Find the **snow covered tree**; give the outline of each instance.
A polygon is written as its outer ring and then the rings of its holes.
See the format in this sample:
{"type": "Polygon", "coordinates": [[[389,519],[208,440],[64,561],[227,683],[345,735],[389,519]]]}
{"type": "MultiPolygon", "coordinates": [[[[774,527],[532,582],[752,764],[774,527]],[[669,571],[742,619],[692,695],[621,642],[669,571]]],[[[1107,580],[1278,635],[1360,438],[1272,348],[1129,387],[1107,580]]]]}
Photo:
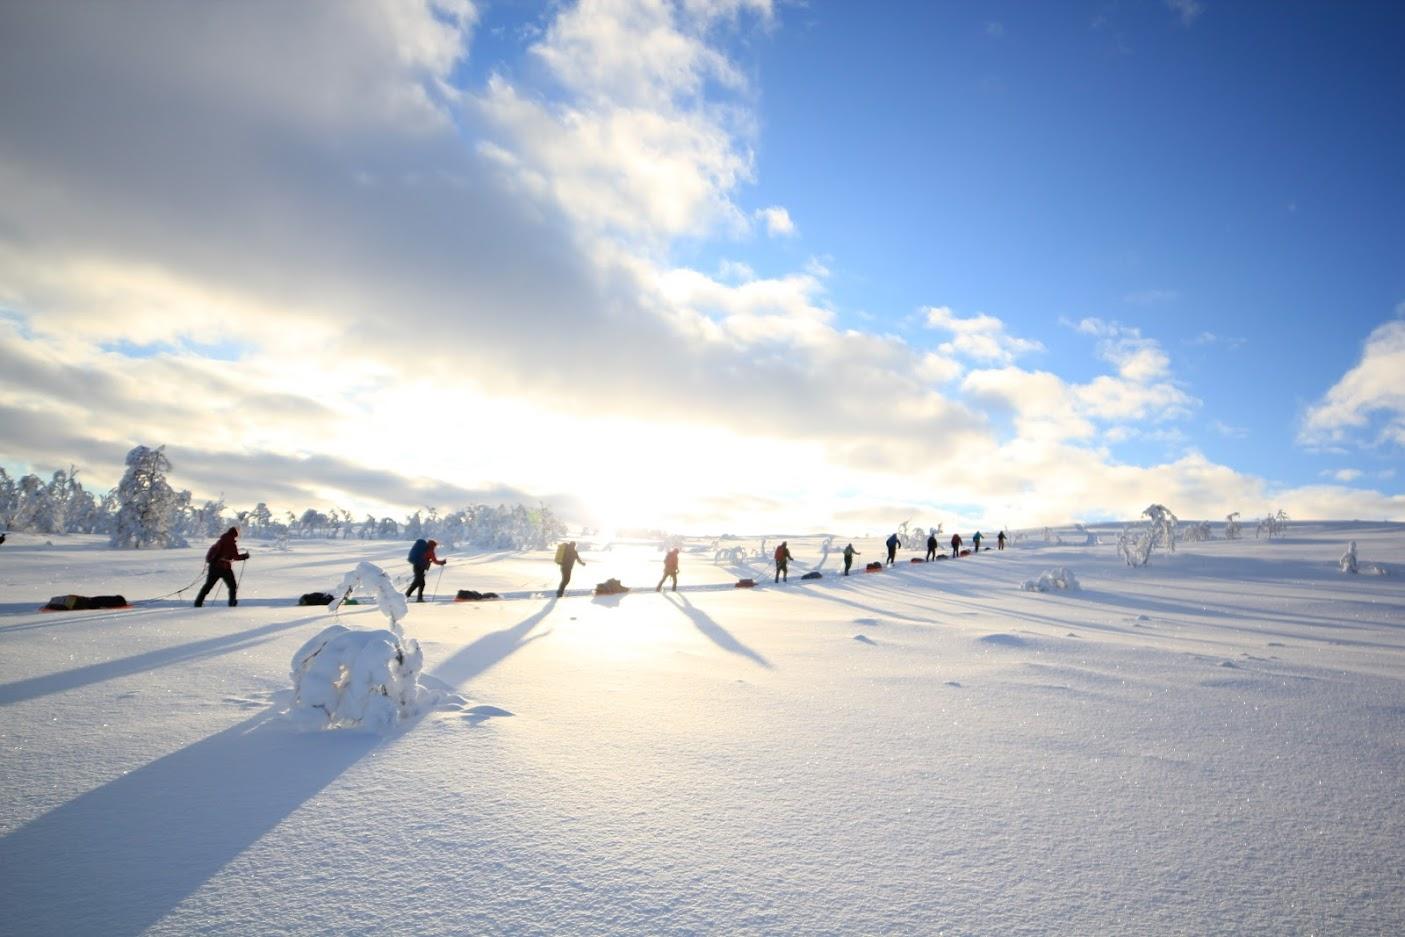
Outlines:
{"type": "Polygon", "coordinates": [[[1224,531],[1226,540],[1236,540],[1242,537],[1241,526],[1238,520],[1240,513],[1236,511],[1226,516],[1225,529],[1224,531]]]}
{"type": "Polygon", "coordinates": [[[1152,504],[1142,512],[1142,516],[1148,517],[1154,546],[1163,546],[1168,548],[1170,552],[1175,552],[1175,524],[1179,521],[1173,513],[1163,505],[1157,504],[1152,504]]]}
{"type": "Polygon", "coordinates": [[[1265,536],[1270,539],[1285,532],[1289,516],[1280,508],[1276,513],[1270,513],[1264,519],[1260,521],[1256,529],[1256,537],[1265,536]]]}
{"type": "Polygon", "coordinates": [[[1197,524],[1190,524],[1181,535],[1182,539],[1187,542],[1205,542],[1212,539],[1212,535],[1210,522],[1203,521],[1197,524]]]}
{"type": "Polygon", "coordinates": [[[183,547],[186,543],[175,528],[180,500],[165,478],[172,465],[164,453],[164,446],[153,448],[138,445],[126,455],[127,469],[117,489],[118,510],[110,542],[116,548],[183,547]]]}

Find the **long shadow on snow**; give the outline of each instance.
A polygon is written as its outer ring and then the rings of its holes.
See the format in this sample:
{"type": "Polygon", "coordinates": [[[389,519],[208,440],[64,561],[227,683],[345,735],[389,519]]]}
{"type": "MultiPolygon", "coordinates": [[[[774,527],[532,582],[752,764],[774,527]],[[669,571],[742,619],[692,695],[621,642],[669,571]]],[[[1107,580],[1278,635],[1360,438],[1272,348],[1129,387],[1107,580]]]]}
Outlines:
{"type": "Polygon", "coordinates": [[[432,675],[452,687],[460,688],[468,681],[490,668],[528,644],[547,635],[549,631],[530,637],[530,633],[555,607],[557,599],[553,594],[540,610],[512,627],[484,635],[458,651],[443,663],[434,668],[432,675]]]}
{"type": "Polygon", "coordinates": [[[741,642],[708,615],[679,594],[675,603],[672,593],[665,597],[676,608],[692,621],[695,627],[715,644],[724,650],[747,658],[766,669],[774,669],[765,657],[741,642]]]}
{"type": "Polygon", "coordinates": [[[0,685],[0,705],[10,704],[184,662],[246,649],[267,640],[276,634],[322,618],[318,615],[287,622],[275,623],[243,631],[50,674],[30,678],[0,685]]]}
{"type": "Polygon", "coordinates": [[[38,935],[136,935],[157,922],[266,833],[374,748],[379,738],[354,732],[299,733],[273,720],[266,711],[79,796],[0,839],[0,900],[11,932],[38,935]]]}

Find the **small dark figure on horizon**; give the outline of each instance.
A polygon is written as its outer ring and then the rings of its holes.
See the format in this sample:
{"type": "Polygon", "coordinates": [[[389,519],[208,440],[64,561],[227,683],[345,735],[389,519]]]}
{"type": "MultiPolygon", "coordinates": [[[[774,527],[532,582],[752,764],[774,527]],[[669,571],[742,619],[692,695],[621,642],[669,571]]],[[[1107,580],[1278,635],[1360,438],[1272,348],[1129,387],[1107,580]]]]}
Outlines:
{"type": "Polygon", "coordinates": [[[664,559],[664,572],[656,588],[656,592],[660,591],[665,580],[672,578],[672,591],[677,592],[677,579],[679,567],[679,548],[673,548],[668,551],[664,559]]]}
{"type": "Polygon", "coordinates": [[[957,558],[959,554],[960,548],[962,543],[962,539],[959,534],[953,534],[950,542],[952,550],[952,558],[957,558]]]}
{"type": "Polygon", "coordinates": [[[1006,536],[1003,530],[998,533],[997,540],[997,550],[1005,550],[1006,536]]]}
{"type": "Polygon", "coordinates": [[[976,531],[972,539],[973,545],[973,553],[979,552],[982,535],[980,531],[976,531]]]}
{"type": "Polygon", "coordinates": [[[790,552],[786,541],[784,541],[775,549],[774,556],[776,570],[774,582],[779,582],[783,577],[788,582],[788,562],[793,558],[790,552]]]}
{"type": "Polygon", "coordinates": [[[860,555],[853,547],[852,543],[848,543],[843,551],[844,567],[844,576],[850,575],[849,574],[855,555],[860,555]]]}
{"type": "Polygon", "coordinates": [[[925,560],[930,561],[935,560],[938,548],[938,542],[935,533],[930,533],[926,542],[926,551],[925,560]]]}
{"type": "Polygon", "coordinates": [[[205,560],[208,566],[207,577],[194,602],[194,607],[202,607],[205,598],[218,581],[223,581],[229,593],[228,606],[237,606],[237,585],[232,569],[232,561],[237,560],[247,560],[250,555],[246,552],[240,553],[237,543],[239,532],[237,527],[231,527],[208,549],[205,560]]]}
{"type": "Polygon", "coordinates": [[[576,563],[586,565],[584,561],[579,555],[575,541],[568,541],[563,547],[560,554],[561,580],[557,592],[557,597],[563,597],[571,578],[573,568],[576,563]]]}
{"type": "Polygon", "coordinates": [[[422,603],[425,584],[425,574],[431,564],[443,566],[448,561],[437,558],[436,554],[437,540],[430,539],[426,541],[416,541],[410,553],[410,560],[414,573],[414,577],[410,586],[405,593],[408,599],[418,590],[418,597],[416,601],[422,603]],[[420,547],[421,542],[425,543],[422,550],[420,547]]]}

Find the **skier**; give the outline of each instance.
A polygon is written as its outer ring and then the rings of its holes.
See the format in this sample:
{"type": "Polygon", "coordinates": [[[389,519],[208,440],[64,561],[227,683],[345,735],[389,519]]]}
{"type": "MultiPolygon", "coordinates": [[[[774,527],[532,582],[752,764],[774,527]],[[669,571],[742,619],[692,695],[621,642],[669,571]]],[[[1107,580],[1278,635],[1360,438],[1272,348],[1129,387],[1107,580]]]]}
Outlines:
{"type": "Polygon", "coordinates": [[[952,558],[957,558],[961,547],[962,539],[958,533],[954,533],[950,541],[952,550],[952,558]]]}
{"type": "Polygon", "coordinates": [[[853,547],[852,543],[848,543],[843,551],[844,565],[844,575],[848,576],[851,568],[854,556],[859,555],[853,547]]]}
{"type": "Polygon", "coordinates": [[[247,560],[250,555],[246,552],[239,552],[237,541],[239,532],[237,527],[230,527],[208,550],[205,558],[208,568],[207,579],[194,600],[194,607],[202,607],[205,598],[218,581],[223,580],[229,592],[228,606],[237,606],[237,585],[232,569],[232,560],[247,560]]]}
{"type": "Polygon", "coordinates": [[[666,579],[672,578],[672,591],[677,592],[677,580],[679,564],[679,548],[673,548],[668,551],[664,559],[664,572],[656,588],[656,592],[660,592],[663,584],[666,579]]]}
{"type": "Polygon", "coordinates": [[[790,552],[786,541],[784,541],[774,550],[774,557],[776,570],[774,582],[778,582],[784,577],[788,582],[788,562],[793,558],[790,552]]]}
{"type": "Polygon", "coordinates": [[[897,533],[893,533],[885,542],[887,549],[887,565],[893,565],[895,561],[896,553],[901,541],[897,533]]]}
{"type": "Polygon", "coordinates": [[[557,591],[557,596],[562,598],[570,581],[574,565],[578,562],[582,565],[586,565],[579,555],[575,541],[571,541],[564,544],[558,551],[557,561],[561,567],[561,581],[557,591]]]}
{"type": "Polygon", "coordinates": [[[997,540],[998,550],[1004,550],[1007,537],[1006,536],[1003,530],[998,533],[997,540]]]}
{"type": "Polygon", "coordinates": [[[938,542],[935,533],[929,533],[926,543],[926,553],[925,560],[930,561],[935,560],[938,548],[938,542]]]}
{"type": "Polygon", "coordinates": [[[978,530],[973,536],[973,552],[977,553],[979,552],[982,535],[978,530]]]}
{"type": "Polygon", "coordinates": [[[432,539],[428,540],[420,539],[413,544],[408,557],[414,571],[414,579],[405,594],[408,599],[418,589],[418,595],[417,602],[423,603],[423,593],[425,586],[425,575],[430,565],[434,564],[442,566],[446,564],[446,560],[438,559],[435,552],[437,541],[432,539]]]}

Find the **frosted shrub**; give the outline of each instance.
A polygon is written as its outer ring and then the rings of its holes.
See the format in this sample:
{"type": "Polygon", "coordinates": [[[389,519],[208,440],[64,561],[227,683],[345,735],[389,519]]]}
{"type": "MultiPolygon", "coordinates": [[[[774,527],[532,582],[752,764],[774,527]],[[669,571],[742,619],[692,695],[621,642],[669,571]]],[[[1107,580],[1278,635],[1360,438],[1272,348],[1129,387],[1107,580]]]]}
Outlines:
{"type": "Polygon", "coordinates": [[[407,719],[415,718],[434,703],[434,695],[417,684],[424,657],[417,642],[388,630],[358,631],[336,624],[325,629],[299,649],[292,659],[293,717],[312,728],[364,728],[380,732],[388,731],[407,719]]]}
{"type": "Polygon", "coordinates": [[[179,506],[177,495],[165,478],[172,465],[164,453],[164,446],[153,449],[138,445],[126,455],[127,468],[117,490],[117,497],[120,504],[109,543],[116,548],[183,547],[187,545],[175,527],[179,506]]]}
{"type": "Polygon", "coordinates": [[[1154,543],[1154,539],[1152,531],[1146,528],[1136,528],[1129,526],[1123,529],[1119,537],[1118,548],[1118,553],[1129,566],[1136,567],[1144,566],[1148,563],[1154,543]]]}
{"type": "Polygon", "coordinates": [[[1256,537],[1265,536],[1270,539],[1277,535],[1281,535],[1286,529],[1289,516],[1280,508],[1276,513],[1270,514],[1260,521],[1256,529],[1256,537]]]}
{"type": "Polygon", "coordinates": [[[1212,540],[1211,524],[1207,521],[1203,521],[1199,523],[1190,525],[1180,534],[1182,540],[1186,542],[1204,542],[1212,540]]]}
{"type": "Polygon", "coordinates": [[[1239,512],[1233,512],[1226,516],[1225,529],[1224,531],[1226,540],[1236,540],[1242,537],[1241,526],[1238,521],[1239,512]]]}
{"type": "Polygon", "coordinates": [[[439,698],[417,683],[424,659],[417,641],[405,637],[400,623],[409,611],[406,600],[380,567],[364,561],[344,577],[329,608],[335,612],[358,587],[375,593],[378,611],[389,621],[390,629],[353,630],[339,624],[328,627],[298,650],[292,659],[293,716],[300,721],[319,728],[360,727],[382,732],[419,715],[439,698]]]}
{"type": "Polygon", "coordinates": [[[1036,579],[1026,580],[1021,587],[1022,591],[1039,592],[1066,591],[1075,591],[1079,589],[1079,584],[1073,572],[1066,568],[1061,567],[1045,571],[1036,579]]]}
{"type": "Polygon", "coordinates": [[[1159,504],[1152,504],[1141,513],[1148,518],[1151,530],[1153,546],[1165,546],[1170,552],[1175,552],[1175,526],[1178,520],[1174,513],[1164,506],[1159,504]]]}
{"type": "Polygon", "coordinates": [[[1339,559],[1339,567],[1342,573],[1358,574],[1357,547],[1355,540],[1349,542],[1348,548],[1339,559]]]}

